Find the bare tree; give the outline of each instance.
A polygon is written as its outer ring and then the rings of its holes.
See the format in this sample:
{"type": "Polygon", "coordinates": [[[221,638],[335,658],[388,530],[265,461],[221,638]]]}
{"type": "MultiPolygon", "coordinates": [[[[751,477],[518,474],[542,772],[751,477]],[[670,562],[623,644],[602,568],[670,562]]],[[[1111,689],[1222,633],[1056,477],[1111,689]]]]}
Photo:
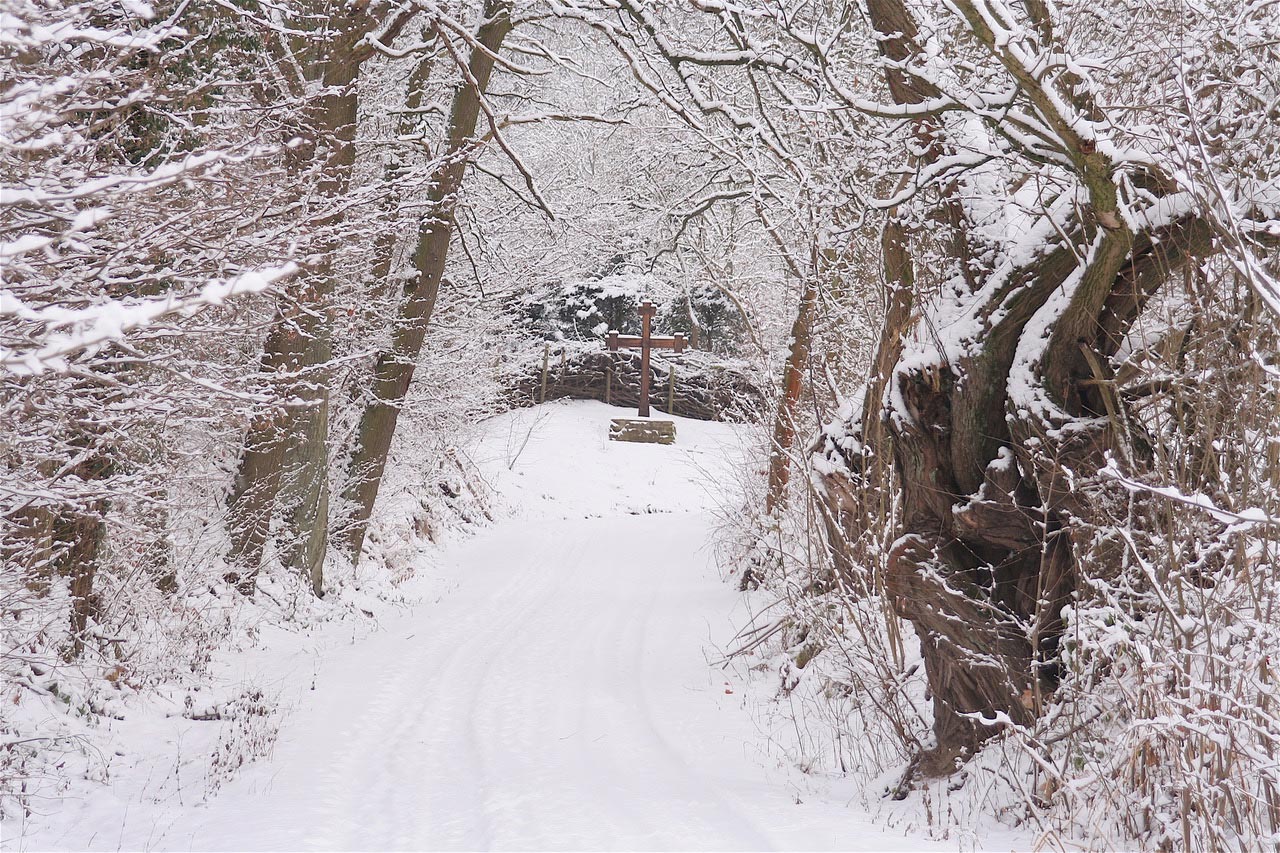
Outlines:
{"type": "Polygon", "coordinates": [[[316,594],[323,594],[323,568],[328,539],[328,436],[331,333],[328,315],[334,290],[334,255],[341,240],[356,152],[357,82],[362,62],[375,55],[373,43],[393,40],[412,16],[412,10],[397,9],[385,20],[376,5],[324,4],[299,11],[299,17],[315,29],[300,36],[282,31],[269,34],[277,40],[282,72],[295,74],[284,83],[287,93],[304,101],[301,124],[302,144],[292,153],[291,173],[299,180],[318,169],[315,186],[301,198],[305,225],[320,235],[304,277],[282,295],[277,317],[263,347],[262,370],[277,377],[273,402],[250,421],[228,506],[235,579],[246,592],[252,591],[282,487],[287,484],[285,521],[294,544],[285,552],[285,564],[309,577],[316,594]]]}
{"type": "MultiPolygon", "coordinates": [[[[504,40],[512,28],[511,7],[507,0],[490,0],[485,4],[479,27],[464,40],[470,44],[470,56],[464,65],[460,56],[455,56],[464,78],[452,100],[438,171],[433,175],[427,202],[428,217],[420,229],[412,263],[418,277],[407,293],[394,322],[391,348],[377,356],[372,385],[373,398],[362,414],[350,463],[344,497],[351,507],[346,536],[353,562],[358,560],[383,475],[401,407],[411,383],[444,273],[454,229],[455,213],[467,164],[475,156],[480,140],[476,134],[486,92],[504,40]]],[[[499,132],[490,113],[490,134],[499,132]]]]}
{"type": "MultiPolygon", "coordinates": [[[[1086,488],[1082,480],[1117,463],[1141,479],[1161,450],[1117,382],[1116,372],[1141,318],[1161,290],[1224,249],[1211,215],[1193,201],[1198,192],[1173,159],[1136,152],[1119,117],[1099,105],[1100,81],[1089,85],[1071,64],[1051,58],[1070,55],[1043,6],[1031,3],[1019,15],[985,2],[952,2],[929,25],[935,40],[945,33],[978,69],[972,74],[928,64],[911,11],[899,2],[868,3],[887,58],[888,88],[902,90],[901,73],[925,96],[869,111],[937,122],[937,138],[951,156],[923,163],[920,172],[939,188],[933,221],[946,223],[950,237],[930,262],[948,269],[939,295],[922,304],[920,282],[913,284],[922,319],[913,330],[887,323],[881,354],[900,353],[890,372],[873,377],[866,409],[850,427],[859,436],[879,419],[889,434],[902,495],[902,531],[888,560],[887,583],[898,610],[920,637],[933,701],[936,744],[918,764],[925,774],[947,773],[1006,725],[1030,725],[1060,680],[1063,612],[1076,598],[1083,576],[1118,574],[1129,558],[1123,541],[1099,542],[1094,533],[1123,506],[1128,493],[1098,482],[1086,488]],[[1009,198],[995,225],[981,206],[989,191],[1009,198]]],[[[828,444],[826,452],[843,463],[826,485],[836,501],[850,506],[876,478],[863,479],[868,457],[828,444]]],[[[1238,256],[1249,267],[1268,241],[1255,239],[1238,256]]]]}

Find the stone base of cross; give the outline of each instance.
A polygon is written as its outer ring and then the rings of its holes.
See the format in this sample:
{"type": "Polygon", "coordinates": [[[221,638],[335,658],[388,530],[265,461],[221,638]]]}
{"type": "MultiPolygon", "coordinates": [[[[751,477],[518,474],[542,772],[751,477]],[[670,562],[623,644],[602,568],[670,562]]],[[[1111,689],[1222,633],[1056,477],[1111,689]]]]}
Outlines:
{"type": "Polygon", "coordinates": [[[609,331],[606,337],[607,348],[611,351],[616,351],[621,348],[640,348],[641,352],[639,416],[645,418],[650,416],[649,398],[650,386],[650,352],[651,348],[670,349],[677,353],[682,352],[685,346],[684,334],[678,333],[671,337],[655,337],[651,335],[651,322],[656,313],[656,307],[646,298],[639,307],[642,328],[640,336],[621,335],[615,330],[609,331]]]}
{"type": "Polygon", "coordinates": [[[614,440],[644,443],[673,444],[676,439],[676,428],[674,422],[669,421],[645,419],[615,418],[610,421],[609,439],[614,440]]]}

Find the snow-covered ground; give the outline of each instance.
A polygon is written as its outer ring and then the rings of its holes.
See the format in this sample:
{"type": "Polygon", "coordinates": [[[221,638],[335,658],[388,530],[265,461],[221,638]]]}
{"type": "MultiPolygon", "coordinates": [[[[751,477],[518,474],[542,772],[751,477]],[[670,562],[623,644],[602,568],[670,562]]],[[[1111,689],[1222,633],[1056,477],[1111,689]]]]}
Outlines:
{"type": "Polygon", "coordinates": [[[321,642],[274,652],[271,644],[238,662],[246,684],[270,684],[290,707],[271,752],[213,791],[182,786],[182,732],[207,724],[182,719],[181,727],[156,732],[150,760],[126,763],[104,784],[51,804],[27,823],[6,825],[6,849],[126,849],[922,849],[930,842],[879,829],[860,810],[776,756],[752,719],[753,695],[733,672],[712,665],[748,617],[741,596],[719,576],[709,543],[742,435],[740,427],[678,419],[678,443],[669,447],[608,442],[607,419],[624,413],[596,402],[574,402],[512,412],[488,422],[470,453],[507,508],[494,525],[422,557],[420,571],[405,590],[420,603],[380,614],[377,630],[354,633],[346,622],[320,626],[321,642]]]}

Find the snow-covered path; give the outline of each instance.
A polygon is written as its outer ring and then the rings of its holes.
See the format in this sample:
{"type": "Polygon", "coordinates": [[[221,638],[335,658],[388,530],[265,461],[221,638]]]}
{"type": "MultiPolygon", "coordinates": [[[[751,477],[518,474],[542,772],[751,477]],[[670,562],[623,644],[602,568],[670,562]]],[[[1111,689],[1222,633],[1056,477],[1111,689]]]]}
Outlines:
{"type": "Polygon", "coordinates": [[[550,522],[536,530],[509,524],[457,550],[451,557],[466,579],[429,621],[410,616],[324,666],[317,685],[318,712],[299,714],[276,751],[277,773],[262,793],[278,807],[254,811],[254,821],[235,820],[201,833],[196,846],[295,848],[432,848],[769,847],[772,840],[727,791],[745,744],[721,740],[715,717],[742,713],[701,657],[707,625],[689,620],[690,611],[723,597],[703,579],[682,577],[688,560],[663,559],[654,549],[688,555],[702,546],[705,524],[699,516],[642,515],[550,522]]]}
{"type": "Polygon", "coordinates": [[[283,726],[272,756],[246,769],[205,804],[145,808],[133,818],[89,807],[81,812],[104,823],[91,845],[188,849],[737,849],[804,848],[919,849],[923,842],[877,830],[853,808],[811,794],[802,775],[768,756],[734,676],[708,664],[744,618],[740,597],[713,566],[708,545],[717,488],[738,434],[730,426],[679,421],[680,443],[673,447],[611,443],[603,438],[612,409],[581,402],[508,415],[475,451],[489,478],[514,508],[510,516],[442,553],[428,600],[382,622],[381,631],[327,651],[283,726]]]}

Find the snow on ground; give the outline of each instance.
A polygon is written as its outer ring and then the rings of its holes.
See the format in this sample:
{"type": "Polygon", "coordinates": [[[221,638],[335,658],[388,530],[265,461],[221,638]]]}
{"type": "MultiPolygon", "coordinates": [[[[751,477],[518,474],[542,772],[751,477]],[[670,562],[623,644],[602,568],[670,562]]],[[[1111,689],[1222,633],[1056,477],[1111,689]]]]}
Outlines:
{"type": "Polygon", "coordinates": [[[847,801],[772,755],[750,715],[751,694],[733,673],[711,665],[747,617],[741,598],[713,566],[709,541],[729,471],[740,453],[741,427],[677,419],[678,444],[668,447],[606,441],[608,419],[624,413],[598,403],[577,401],[512,412],[487,422],[469,453],[508,507],[497,523],[421,559],[420,572],[405,590],[420,603],[380,614],[377,630],[360,637],[346,622],[322,626],[311,644],[271,644],[237,661],[244,684],[272,684],[292,708],[269,755],[247,766],[215,792],[182,784],[182,733],[208,724],[187,720],[155,735],[150,758],[113,772],[110,783],[53,804],[23,826],[5,825],[7,849],[769,849],[922,849],[930,842],[881,830],[847,801]]]}

